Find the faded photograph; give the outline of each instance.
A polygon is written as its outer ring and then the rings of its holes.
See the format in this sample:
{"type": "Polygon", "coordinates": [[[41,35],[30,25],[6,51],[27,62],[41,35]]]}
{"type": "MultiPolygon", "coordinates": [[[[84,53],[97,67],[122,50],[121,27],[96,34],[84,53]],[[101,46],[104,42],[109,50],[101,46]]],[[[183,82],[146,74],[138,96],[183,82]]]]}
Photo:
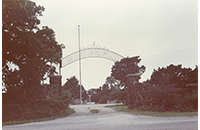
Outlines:
{"type": "Polygon", "coordinates": [[[198,0],[81,0],[2,0],[2,130],[38,130],[198,130],[198,0]]]}

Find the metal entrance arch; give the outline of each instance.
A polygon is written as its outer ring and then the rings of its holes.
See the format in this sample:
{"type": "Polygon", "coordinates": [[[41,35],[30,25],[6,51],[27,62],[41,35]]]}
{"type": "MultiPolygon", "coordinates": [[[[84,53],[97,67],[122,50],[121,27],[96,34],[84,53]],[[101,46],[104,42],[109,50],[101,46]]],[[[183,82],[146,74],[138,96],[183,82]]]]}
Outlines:
{"type": "Polygon", "coordinates": [[[79,52],[80,52],[80,60],[88,58],[101,58],[110,60],[114,62],[121,60],[123,58],[125,58],[123,56],[117,53],[101,47],[98,45],[94,43],[93,44],[89,46],[86,48],[80,50],[80,51],[77,51],[68,55],[63,58],[62,57],[62,61],[60,67],[61,68],[63,68],[68,65],[79,60],[79,52]]]}
{"type": "MultiPolygon", "coordinates": [[[[82,85],[81,80],[81,61],[82,59],[91,58],[102,58],[110,60],[115,62],[120,60],[124,57],[123,56],[117,53],[101,47],[93,42],[94,43],[86,48],[82,49],[80,49],[80,40],[79,42],[79,51],[74,52],[63,58],[61,60],[59,72],[60,76],[61,74],[61,68],[62,68],[74,62],[79,61],[79,71],[80,81],[80,85],[82,85]]],[[[80,101],[82,105],[82,90],[80,86],[80,101]]]]}

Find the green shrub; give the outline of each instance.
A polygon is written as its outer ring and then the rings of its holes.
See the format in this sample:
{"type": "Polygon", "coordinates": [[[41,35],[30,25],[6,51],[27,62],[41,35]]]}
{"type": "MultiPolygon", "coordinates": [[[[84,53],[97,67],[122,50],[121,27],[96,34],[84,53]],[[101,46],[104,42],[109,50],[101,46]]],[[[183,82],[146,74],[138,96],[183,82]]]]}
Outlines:
{"type": "Polygon", "coordinates": [[[101,111],[97,109],[92,109],[91,108],[90,113],[99,113],[101,111]]]}
{"type": "Polygon", "coordinates": [[[188,112],[197,111],[198,109],[198,94],[192,93],[190,89],[191,88],[183,88],[178,86],[172,85],[154,85],[143,86],[142,84],[134,86],[137,93],[134,95],[136,96],[131,99],[134,101],[131,105],[133,106],[132,108],[142,109],[140,110],[143,111],[158,111],[162,112],[169,111],[176,111],[185,112],[190,111],[188,112]],[[134,103],[135,101],[135,105],[134,103]]]}
{"type": "Polygon", "coordinates": [[[30,102],[14,104],[12,103],[2,103],[2,120],[3,122],[14,121],[31,120],[35,119],[48,118],[66,115],[68,115],[70,111],[68,110],[68,106],[70,102],[69,94],[68,93],[64,93],[60,96],[59,96],[52,98],[48,100],[44,99],[31,101],[30,102]]]}

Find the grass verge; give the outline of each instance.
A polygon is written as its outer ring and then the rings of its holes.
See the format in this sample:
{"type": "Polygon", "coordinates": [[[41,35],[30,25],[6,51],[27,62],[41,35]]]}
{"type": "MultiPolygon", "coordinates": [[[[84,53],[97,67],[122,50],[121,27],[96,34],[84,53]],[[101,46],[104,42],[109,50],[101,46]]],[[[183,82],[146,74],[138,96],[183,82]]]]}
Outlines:
{"type": "Polygon", "coordinates": [[[91,108],[90,113],[99,113],[101,111],[97,109],[92,109],[91,108]]]}
{"type": "Polygon", "coordinates": [[[26,120],[14,121],[2,122],[2,126],[10,125],[14,125],[27,123],[36,122],[44,121],[53,120],[57,118],[60,118],[68,116],[76,112],[72,109],[70,108],[66,108],[68,109],[65,109],[64,113],[63,111],[61,115],[54,116],[47,118],[42,118],[34,119],[26,120]]]}
{"type": "Polygon", "coordinates": [[[109,105],[104,107],[109,107],[115,110],[115,111],[124,112],[131,114],[138,115],[150,116],[161,117],[171,117],[186,116],[198,116],[198,112],[158,112],[146,111],[142,111],[135,109],[128,109],[128,106],[120,105],[109,105]]]}

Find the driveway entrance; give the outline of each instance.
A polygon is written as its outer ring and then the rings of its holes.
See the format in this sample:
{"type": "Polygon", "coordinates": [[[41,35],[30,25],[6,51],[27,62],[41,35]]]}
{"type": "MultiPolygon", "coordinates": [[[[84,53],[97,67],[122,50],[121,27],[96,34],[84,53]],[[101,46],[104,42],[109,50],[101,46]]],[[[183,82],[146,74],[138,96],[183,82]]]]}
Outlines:
{"type": "Polygon", "coordinates": [[[56,119],[55,120],[24,124],[9,126],[5,126],[1,129],[6,130],[198,130],[198,118],[197,116],[193,117],[158,117],[142,116],[129,114],[121,112],[115,112],[112,108],[104,107],[111,104],[96,104],[94,105],[74,105],[70,106],[72,108],[77,112],[67,117],[56,119]],[[98,113],[93,114],[89,112],[92,109],[97,109],[101,111],[98,113]]]}

